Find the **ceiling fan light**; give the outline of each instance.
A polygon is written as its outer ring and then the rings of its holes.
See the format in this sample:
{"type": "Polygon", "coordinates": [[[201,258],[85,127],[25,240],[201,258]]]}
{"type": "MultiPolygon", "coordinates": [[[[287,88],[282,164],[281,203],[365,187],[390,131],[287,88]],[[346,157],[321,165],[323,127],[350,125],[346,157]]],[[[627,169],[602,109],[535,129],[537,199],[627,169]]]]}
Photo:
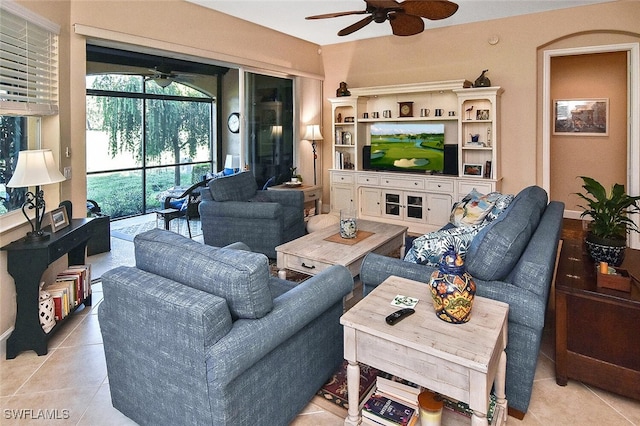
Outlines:
{"type": "Polygon", "coordinates": [[[170,85],[172,82],[172,80],[171,79],[164,76],[160,76],[153,79],[153,81],[163,89],[170,85]]]}

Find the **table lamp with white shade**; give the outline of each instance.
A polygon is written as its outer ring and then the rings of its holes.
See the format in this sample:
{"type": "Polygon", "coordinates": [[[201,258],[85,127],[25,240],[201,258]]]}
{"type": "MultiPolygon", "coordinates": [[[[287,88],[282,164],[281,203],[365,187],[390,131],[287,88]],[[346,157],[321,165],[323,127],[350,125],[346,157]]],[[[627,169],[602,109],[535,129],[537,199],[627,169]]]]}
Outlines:
{"type": "Polygon", "coordinates": [[[54,160],[52,151],[49,149],[41,150],[27,150],[19,152],[17,164],[12,177],[6,187],[16,188],[36,186],[34,192],[28,191],[25,195],[25,200],[22,206],[22,211],[27,220],[31,224],[32,231],[28,232],[25,238],[27,242],[43,241],[50,238],[50,234],[42,231],[41,227],[45,209],[44,193],[40,186],[64,181],[65,177],[60,173],[54,160]],[[30,210],[35,209],[35,217],[33,221],[28,216],[26,209],[30,210]]]}

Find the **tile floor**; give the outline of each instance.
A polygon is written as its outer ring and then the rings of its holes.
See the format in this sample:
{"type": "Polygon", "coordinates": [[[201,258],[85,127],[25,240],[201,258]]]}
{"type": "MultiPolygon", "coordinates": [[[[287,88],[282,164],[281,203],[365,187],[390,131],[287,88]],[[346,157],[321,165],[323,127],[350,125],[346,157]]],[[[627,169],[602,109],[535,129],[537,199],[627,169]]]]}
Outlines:
{"type": "MultiPolygon", "coordinates": [[[[0,425],[131,425],[135,424],[112,407],[100,332],[96,314],[102,299],[101,285],[94,285],[93,305],[76,312],[50,340],[49,353],[39,357],[33,352],[25,352],[12,360],[0,359],[0,425]]],[[[640,403],[571,380],[566,388],[555,384],[553,353],[553,327],[551,323],[545,330],[545,337],[537,368],[532,400],[527,414],[522,422],[509,416],[508,425],[599,425],[613,426],[640,425],[640,403]]],[[[132,243],[112,237],[112,252],[89,257],[95,278],[115,265],[134,264],[132,243]]],[[[292,426],[342,426],[344,419],[310,402],[293,422],[292,426]]],[[[119,226],[116,221],[112,227],[119,226]]]]}

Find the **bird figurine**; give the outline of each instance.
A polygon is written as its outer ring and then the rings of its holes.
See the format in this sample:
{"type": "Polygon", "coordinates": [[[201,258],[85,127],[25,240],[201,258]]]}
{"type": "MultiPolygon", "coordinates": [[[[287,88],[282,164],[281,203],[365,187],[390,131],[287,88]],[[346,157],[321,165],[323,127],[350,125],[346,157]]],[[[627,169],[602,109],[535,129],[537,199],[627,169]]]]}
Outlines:
{"type": "Polygon", "coordinates": [[[467,113],[467,120],[470,120],[471,118],[471,112],[474,108],[473,104],[472,106],[471,106],[464,111],[467,113]]]}

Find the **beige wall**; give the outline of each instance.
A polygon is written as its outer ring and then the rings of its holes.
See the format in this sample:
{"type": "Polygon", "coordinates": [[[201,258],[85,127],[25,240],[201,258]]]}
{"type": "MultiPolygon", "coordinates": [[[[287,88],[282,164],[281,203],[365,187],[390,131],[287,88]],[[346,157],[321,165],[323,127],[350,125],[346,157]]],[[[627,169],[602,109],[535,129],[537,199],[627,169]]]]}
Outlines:
{"type": "MultiPolygon", "coordinates": [[[[493,85],[505,88],[502,98],[501,135],[503,191],[513,193],[531,184],[542,184],[541,171],[542,136],[539,125],[541,119],[540,90],[541,65],[538,52],[553,43],[555,48],[626,42],[640,42],[640,1],[623,1],[592,6],[582,7],[430,30],[413,37],[387,37],[326,46],[322,47],[325,72],[325,97],[333,97],[340,81],[346,81],[350,87],[360,87],[467,78],[473,82],[483,69],[489,69],[488,75],[493,85]],[[489,45],[488,38],[496,34],[500,40],[496,45],[489,45]]],[[[325,100],[324,129],[330,128],[330,105],[325,100]]],[[[323,148],[324,158],[330,159],[330,148],[327,143],[323,148]]],[[[329,190],[325,187],[325,200],[329,190]]],[[[325,170],[325,182],[329,176],[325,170]]]]}
{"type": "Polygon", "coordinates": [[[582,180],[577,176],[588,176],[596,179],[609,189],[613,183],[627,184],[627,52],[613,52],[596,54],[555,57],[551,59],[551,99],[572,99],[605,98],[609,100],[609,132],[607,136],[582,136],[578,134],[564,135],[552,135],[550,141],[551,197],[564,202],[567,210],[583,210],[575,204],[583,204],[574,193],[582,191],[582,180]]]}

